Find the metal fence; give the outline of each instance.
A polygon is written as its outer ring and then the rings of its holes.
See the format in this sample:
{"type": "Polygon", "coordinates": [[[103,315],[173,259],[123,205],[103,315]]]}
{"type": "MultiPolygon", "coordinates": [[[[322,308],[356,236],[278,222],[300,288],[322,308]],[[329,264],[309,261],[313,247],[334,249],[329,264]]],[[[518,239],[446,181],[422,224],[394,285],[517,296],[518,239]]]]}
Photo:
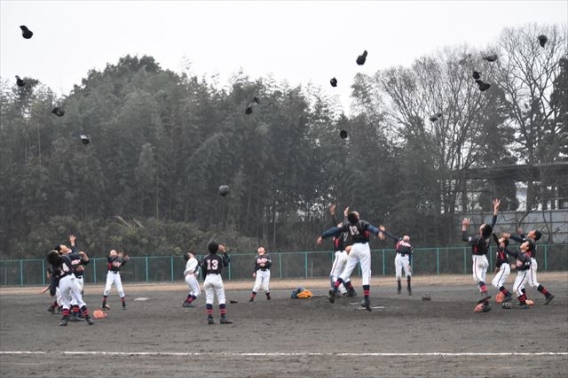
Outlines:
{"type": "MultiPolygon", "coordinates": [[[[272,259],[271,278],[328,278],[335,253],[327,251],[307,251],[305,252],[270,252],[272,259]]],[[[415,248],[412,260],[413,275],[467,274],[471,274],[471,251],[469,247],[429,248],[415,248]]],[[[182,282],[185,262],[181,256],[146,256],[142,257],[131,257],[129,262],[121,268],[122,282],[140,283],[182,282]]],[[[0,260],[0,286],[47,285],[46,271],[48,263],[43,259],[29,259],[27,260],[0,260]]],[[[568,270],[568,244],[539,245],[537,259],[539,263],[539,271],[557,271],[568,270]]],[[[223,280],[237,280],[250,279],[253,271],[255,254],[251,253],[230,254],[231,263],[223,272],[223,280]]],[[[394,260],[396,252],[392,249],[372,249],[372,276],[394,276],[394,260]]],[[[105,283],[107,271],[107,258],[101,258],[91,258],[90,263],[86,266],[85,283],[105,283]]],[[[494,264],[495,246],[489,255],[490,267],[494,264]]],[[[353,276],[361,276],[358,268],[353,276]]]]}

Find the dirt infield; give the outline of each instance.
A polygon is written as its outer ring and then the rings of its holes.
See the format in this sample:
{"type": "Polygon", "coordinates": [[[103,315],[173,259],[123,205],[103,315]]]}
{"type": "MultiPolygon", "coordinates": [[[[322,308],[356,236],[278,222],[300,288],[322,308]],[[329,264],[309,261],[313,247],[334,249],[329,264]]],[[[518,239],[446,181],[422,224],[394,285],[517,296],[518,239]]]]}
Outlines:
{"type": "MultiPolygon", "coordinates": [[[[59,317],[46,312],[50,296],[38,294],[41,288],[0,288],[0,377],[56,377],[71,375],[89,377],[112,375],[123,377],[464,377],[565,377],[568,367],[568,272],[539,274],[539,280],[557,296],[550,305],[544,307],[542,295],[529,287],[527,293],[537,303],[529,310],[503,309],[493,302],[493,310],[487,313],[474,313],[473,308],[478,294],[470,276],[415,277],[414,296],[396,294],[392,277],[373,279],[371,290],[372,313],[360,308],[360,298],[339,298],[331,305],[326,296],[327,280],[276,281],[271,284],[272,300],[268,302],[261,292],[254,303],[247,302],[252,281],[227,284],[227,298],[239,302],[227,305],[228,316],[235,324],[219,325],[217,305],[214,325],[206,325],[203,295],[194,308],[181,308],[187,287],[181,284],[147,285],[126,285],[128,308],[122,311],[114,287],[109,300],[108,317],[89,327],[85,322],[71,323],[66,327],[58,327],[59,317]],[[291,289],[301,285],[313,290],[315,296],[309,300],[290,299],[291,289]],[[431,295],[432,301],[421,301],[423,293],[431,295]]],[[[85,298],[92,311],[100,305],[103,286],[86,286],[85,298]]]]}

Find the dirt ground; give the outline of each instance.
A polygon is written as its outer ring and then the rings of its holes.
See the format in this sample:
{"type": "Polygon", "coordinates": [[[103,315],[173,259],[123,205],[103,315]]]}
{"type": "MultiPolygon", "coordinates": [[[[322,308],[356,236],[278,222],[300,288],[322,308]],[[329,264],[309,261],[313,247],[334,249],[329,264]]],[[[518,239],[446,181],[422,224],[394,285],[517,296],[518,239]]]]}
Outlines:
{"type": "MultiPolygon", "coordinates": [[[[557,296],[549,306],[543,306],[544,297],[531,287],[526,291],[535,304],[530,310],[503,309],[492,300],[493,310],[487,313],[474,313],[473,308],[479,295],[470,276],[448,276],[414,277],[414,295],[396,294],[394,278],[373,278],[371,289],[372,313],[360,308],[362,290],[358,280],[353,281],[359,294],[356,298],[338,298],[333,305],[327,300],[327,280],[272,281],[272,300],[268,301],[261,291],[253,303],[247,302],[254,281],[227,283],[227,299],[239,302],[227,304],[228,317],[235,323],[228,325],[219,324],[218,306],[215,306],[215,325],[206,324],[204,293],[193,308],[180,307],[187,293],[185,284],[125,285],[128,307],[124,312],[114,287],[110,293],[108,317],[89,326],[84,322],[71,323],[66,327],[58,327],[60,317],[46,312],[50,299],[47,294],[39,294],[42,288],[0,288],[0,377],[116,376],[121,377],[458,377],[565,377],[568,370],[568,272],[539,274],[539,281],[557,296]],[[297,285],[308,288],[315,294],[311,300],[290,299],[290,293],[297,285]],[[424,293],[431,295],[431,301],[421,300],[424,293]]],[[[85,298],[91,311],[101,306],[103,285],[85,287],[85,298]]],[[[511,289],[515,274],[508,280],[511,289]]]]}

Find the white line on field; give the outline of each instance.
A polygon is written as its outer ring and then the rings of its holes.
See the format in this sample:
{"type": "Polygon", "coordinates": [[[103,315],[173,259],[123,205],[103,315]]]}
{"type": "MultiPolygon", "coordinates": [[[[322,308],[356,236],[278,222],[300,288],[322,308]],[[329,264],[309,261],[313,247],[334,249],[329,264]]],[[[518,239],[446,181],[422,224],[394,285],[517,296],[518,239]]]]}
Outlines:
{"type": "Polygon", "coordinates": [[[80,356],[91,355],[114,356],[179,356],[183,357],[202,356],[222,356],[235,357],[258,356],[277,357],[281,356],[285,357],[294,356],[339,356],[362,357],[406,357],[410,356],[419,357],[425,356],[429,357],[434,356],[452,357],[473,356],[495,357],[508,356],[568,356],[568,352],[501,352],[493,353],[487,352],[483,353],[471,352],[456,353],[444,352],[410,353],[326,353],[308,352],[304,353],[296,352],[266,352],[254,353],[243,352],[239,353],[225,352],[117,352],[95,351],[54,351],[50,352],[38,351],[0,351],[0,355],[76,355],[80,356]]]}

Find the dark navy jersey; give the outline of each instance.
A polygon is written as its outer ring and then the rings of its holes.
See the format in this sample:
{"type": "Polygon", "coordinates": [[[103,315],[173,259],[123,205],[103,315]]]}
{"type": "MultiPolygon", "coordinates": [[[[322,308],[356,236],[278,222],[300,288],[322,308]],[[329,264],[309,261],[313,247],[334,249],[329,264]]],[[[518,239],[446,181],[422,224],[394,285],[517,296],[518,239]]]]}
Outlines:
{"type": "MultiPolygon", "coordinates": [[[[467,237],[466,231],[462,231],[462,240],[468,243],[472,248],[472,255],[487,255],[489,248],[491,240],[491,236],[484,238],[480,235],[472,236],[467,237]]],[[[493,215],[491,227],[494,228],[497,219],[497,215],[493,215]]]]}
{"type": "Polygon", "coordinates": [[[339,236],[343,232],[347,232],[351,238],[353,243],[369,243],[370,232],[377,235],[380,234],[378,228],[363,220],[359,220],[358,222],[353,224],[349,223],[344,224],[340,227],[334,227],[327,230],[321,235],[322,239],[333,236],[339,236]]]}
{"type": "Polygon", "coordinates": [[[72,259],[73,255],[74,254],[70,253],[61,256],[61,263],[60,267],[61,269],[61,273],[60,277],[62,278],[71,274],[74,274],[74,266],[73,262],[74,260],[72,259]]]}
{"type": "Polygon", "coordinates": [[[255,271],[260,269],[261,270],[266,271],[264,270],[269,270],[271,266],[271,260],[270,256],[266,253],[262,255],[258,254],[255,259],[255,271]],[[261,264],[265,264],[262,267],[261,264]]]}
{"type": "Polygon", "coordinates": [[[525,236],[524,234],[518,235],[511,234],[509,239],[512,239],[522,244],[523,243],[527,241],[530,241],[529,246],[529,251],[527,252],[531,257],[536,259],[536,241],[525,236]]]}
{"type": "MultiPolygon", "coordinates": [[[[345,232],[343,232],[338,235],[333,237],[334,249],[334,251],[344,251],[347,246],[352,244],[352,242],[349,237],[349,233],[345,232]]],[[[332,227],[337,226],[339,223],[335,217],[335,215],[332,215],[332,227]]],[[[348,223],[346,217],[343,221],[343,225],[348,223]]]]}
{"type": "Polygon", "coordinates": [[[515,264],[518,271],[522,271],[529,270],[531,266],[531,257],[529,253],[524,253],[520,251],[516,251],[512,252],[505,248],[505,252],[509,255],[510,255],[516,258],[515,264]]]}
{"type": "Polygon", "coordinates": [[[413,251],[413,247],[410,243],[403,240],[403,238],[398,237],[390,233],[389,231],[385,230],[383,233],[394,240],[395,240],[395,246],[396,252],[401,254],[402,255],[407,255],[411,256],[413,251]]]}
{"type": "Polygon", "coordinates": [[[501,267],[501,265],[505,264],[509,264],[508,256],[507,255],[504,249],[498,248],[496,252],[496,266],[497,268],[501,267]]]}
{"type": "Polygon", "coordinates": [[[229,258],[228,254],[224,254],[220,255],[216,254],[212,254],[208,254],[203,260],[202,264],[203,272],[203,276],[205,277],[209,274],[221,274],[222,268],[228,266],[230,262],[230,258],[229,258]]]}
{"type": "Polygon", "coordinates": [[[107,266],[109,271],[118,272],[119,272],[121,267],[126,264],[127,261],[122,257],[117,255],[115,256],[109,256],[108,259],[107,266]]]}

